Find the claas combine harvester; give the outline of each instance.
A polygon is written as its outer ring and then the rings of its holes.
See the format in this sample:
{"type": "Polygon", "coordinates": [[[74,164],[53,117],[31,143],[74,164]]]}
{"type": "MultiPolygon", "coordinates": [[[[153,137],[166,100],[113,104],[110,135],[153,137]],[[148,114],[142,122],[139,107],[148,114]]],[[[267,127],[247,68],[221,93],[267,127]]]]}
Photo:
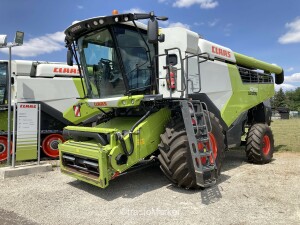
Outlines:
{"type": "Polygon", "coordinates": [[[184,28],[158,28],[158,20],[164,20],[168,18],[155,16],[153,12],[147,14],[118,14],[93,18],[75,23],[66,29],[66,45],[68,49],[67,63],[72,66],[74,58],[80,70],[84,86],[84,97],[78,101],[77,106],[87,106],[100,109],[102,113],[91,121],[92,126],[67,126],[62,133],[66,142],[59,144],[61,171],[75,178],[103,188],[107,187],[110,181],[118,176],[151,162],[157,161],[167,178],[175,184],[187,189],[214,185],[220,173],[225,149],[241,145],[241,137],[248,130],[246,140],[246,155],[249,161],[261,164],[270,162],[274,149],[273,135],[269,126],[271,113],[269,100],[274,94],[274,82],[280,84],[284,81],[283,68],[234,52],[228,48],[203,39],[196,33],[184,28]],[[148,19],[148,26],[136,21],[141,19],[148,19]]]}

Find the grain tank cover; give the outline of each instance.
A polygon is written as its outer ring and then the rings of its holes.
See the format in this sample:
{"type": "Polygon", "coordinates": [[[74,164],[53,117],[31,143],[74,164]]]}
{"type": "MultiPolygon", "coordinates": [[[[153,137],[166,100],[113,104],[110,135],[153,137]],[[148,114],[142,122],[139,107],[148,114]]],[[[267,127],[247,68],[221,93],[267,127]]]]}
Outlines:
{"type": "Polygon", "coordinates": [[[199,50],[198,43],[199,35],[196,33],[187,29],[180,27],[174,27],[170,28],[164,28],[160,29],[160,32],[164,34],[167,41],[160,43],[159,44],[160,55],[164,53],[163,49],[173,48],[175,46],[181,49],[182,52],[186,52],[194,54],[199,54],[199,50]]]}
{"type": "Polygon", "coordinates": [[[65,64],[38,64],[36,70],[36,76],[39,77],[62,77],[69,76],[67,77],[79,76],[79,73],[77,65],[71,66],[69,66],[65,64]]]}
{"type": "Polygon", "coordinates": [[[205,53],[204,52],[208,53],[210,58],[213,59],[217,58],[223,60],[235,63],[236,61],[234,54],[234,52],[230,49],[228,48],[214,43],[203,39],[199,39],[199,46],[201,53],[205,53]]]}

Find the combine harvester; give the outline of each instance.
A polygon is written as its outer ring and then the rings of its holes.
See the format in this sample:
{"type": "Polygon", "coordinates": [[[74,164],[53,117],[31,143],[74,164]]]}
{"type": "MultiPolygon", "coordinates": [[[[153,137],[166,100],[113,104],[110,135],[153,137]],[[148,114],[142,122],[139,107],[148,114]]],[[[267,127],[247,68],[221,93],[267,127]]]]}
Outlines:
{"type": "Polygon", "coordinates": [[[186,189],[211,186],[215,184],[220,172],[225,149],[241,145],[241,136],[245,134],[245,129],[249,128],[246,140],[246,154],[249,161],[261,164],[270,162],[274,151],[274,142],[270,124],[271,111],[269,100],[274,94],[273,74],[278,85],[284,81],[283,68],[234,52],[228,48],[203,39],[196,33],[183,28],[158,28],[158,20],[166,20],[166,17],[158,17],[153,14],[125,14],[97,17],[74,23],[65,31],[68,50],[68,64],[73,66],[73,57],[80,66],[86,89],[84,95],[79,104],[83,106],[88,105],[91,109],[98,108],[104,112],[102,117],[95,122],[93,127],[77,126],[67,126],[62,133],[66,142],[59,144],[62,172],[78,179],[103,188],[107,187],[110,181],[118,176],[140,167],[147,166],[150,162],[159,161],[161,169],[171,182],[186,189]],[[139,19],[149,19],[148,26],[138,22],[139,19]]]}
{"type": "MultiPolygon", "coordinates": [[[[92,109],[89,107],[81,107],[81,112],[77,106],[78,98],[83,97],[83,88],[77,66],[71,67],[65,64],[18,60],[12,60],[12,105],[14,102],[25,103],[37,103],[41,104],[41,131],[42,149],[46,156],[52,158],[56,158],[59,156],[58,145],[59,141],[63,141],[62,132],[64,126],[71,125],[76,125],[101,112],[97,109],[92,109]]],[[[0,61],[0,150],[0,161],[7,160],[7,111],[7,97],[8,61],[0,61]]]]}

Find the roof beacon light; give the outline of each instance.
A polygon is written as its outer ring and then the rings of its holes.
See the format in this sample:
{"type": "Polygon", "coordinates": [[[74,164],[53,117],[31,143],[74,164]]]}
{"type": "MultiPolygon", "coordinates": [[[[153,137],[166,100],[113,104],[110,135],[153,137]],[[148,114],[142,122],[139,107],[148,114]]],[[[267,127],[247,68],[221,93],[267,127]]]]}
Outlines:
{"type": "Polygon", "coordinates": [[[118,10],[113,10],[112,13],[112,15],[118,15],[118,13],[119,15],[118,10]]]}

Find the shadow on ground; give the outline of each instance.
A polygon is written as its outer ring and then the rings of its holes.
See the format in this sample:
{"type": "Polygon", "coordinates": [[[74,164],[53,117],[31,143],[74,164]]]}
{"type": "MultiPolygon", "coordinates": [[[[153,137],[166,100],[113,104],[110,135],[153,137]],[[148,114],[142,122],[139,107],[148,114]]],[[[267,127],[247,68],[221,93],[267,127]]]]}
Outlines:
{"type": "Polygon", "coordinates": [[[32,221],[31,221],[24,217],[19,215],[16,213],[12,211],[5,210],[1,208],[0,209],[0,224],[3,225],[21,225],[19,224],[26,225],[38,225],[38,224],[32,221]]]}
{"type": "Polygon", "coordinates": [[[165,177],[158,165],[153,166],[118,177],[110,182],[108,188],[102,189],[84,182],[78,181],[73,181],[69,183],[72,186],[90,193],[105,200],[110,201],[120,197],[125,198],[134,198],[139,196],[143,194],[160,188],[169,184],[170,183],[165,177]]]}
{"type": "MultiPolygon", "coordinates": [[[[215,202],[222,198],[219,185],[229,179],[230,179],[230,176],[221,173],[217,183],[213,186],[209,188],[204,189],[192,190],[188,190],[180,188],[170,183],[170,182],[161,171],[158,165],[153,165],[153,166],[118,177],[110,182],[109,186],[105,189],[102,189],[84,182],[76,180],[68,183],[72,186],[79,189],[106,200],[111,201],[117,198],[134,198],[151,191],[161,188],[165,186],[169,189],[173,191],[178,192],[182,194],[190,194],[201,193],[201,202],[207,205],[215,202]]],[[[246,162],[245,155],[244,151],[238,150],[232,150],[227,152],[224,161],[222,171],[226,171],[240,166],[246,162]]]]}
{"type": "Polygon", "coordinates": [[[236,168],[244,164],[248,163],[246,159],[246,155],[244,150],[242,148],[238,148],[236,149],[232,149],[228,151],[225,152],[225,158],[223,162],[222,171],[222,172],[231,170],[232,169],[236,168]]]}

